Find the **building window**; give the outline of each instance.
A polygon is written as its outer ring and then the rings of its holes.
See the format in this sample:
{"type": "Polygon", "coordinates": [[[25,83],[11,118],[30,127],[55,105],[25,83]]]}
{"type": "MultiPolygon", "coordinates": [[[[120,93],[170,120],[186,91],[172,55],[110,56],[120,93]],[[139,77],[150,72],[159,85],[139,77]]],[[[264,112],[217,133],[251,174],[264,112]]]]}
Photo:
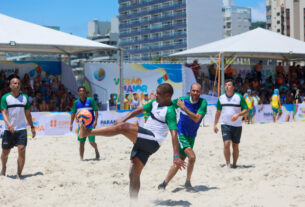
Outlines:
{"type": "Polygon", "coordinates": [[[277,29],[277,32],[280,33],[282,31],[279,29],[277,29]]]}
{"type": "Polygon", "coordinates": [[[280,16],[280,12],[277,12],[277,16],[280,16]]]}

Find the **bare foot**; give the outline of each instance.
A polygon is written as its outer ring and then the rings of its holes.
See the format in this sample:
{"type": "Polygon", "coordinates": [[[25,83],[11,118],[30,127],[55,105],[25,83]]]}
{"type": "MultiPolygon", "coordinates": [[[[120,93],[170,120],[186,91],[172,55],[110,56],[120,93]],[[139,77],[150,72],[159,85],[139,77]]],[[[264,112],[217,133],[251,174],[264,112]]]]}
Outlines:
{"type": "Polygon", "coordinates": [[[16,179],[21,180],[23,179],[22,175],[17,173],[16,178],[16,179]]]}
{"type": "Polygon", "coordinates": [[[0,174],[1,176],[5,176],[6,174],[6,167],[3,167],[0,174]]]}
{"type": "Polygon", "coordinates": [[[99,152],[96,152],[96,160],[99,160],[100,159],[100,155],[99,152]]]}

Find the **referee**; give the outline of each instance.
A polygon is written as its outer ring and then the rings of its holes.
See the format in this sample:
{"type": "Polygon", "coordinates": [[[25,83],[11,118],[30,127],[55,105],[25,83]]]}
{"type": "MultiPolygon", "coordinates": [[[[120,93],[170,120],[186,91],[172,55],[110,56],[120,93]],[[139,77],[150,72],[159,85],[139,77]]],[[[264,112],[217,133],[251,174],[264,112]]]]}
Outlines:
{"type": "Polygon", "coordinates": [[[233,163],[232,168],[236,168],[236,164],[238,159],[239,153],[239,145],[241,136],[242,128],[242,116],[248,113],[248,108],[244,97],[240,94],[234,92],[234,84],[232,79],[228,79],[225,83],[225,94],[219,96],[217,104],[217,111],[215,115],[214,126],[214,132],[217,133],[218,131],[217,124],[221,114],[222,118],[221,128],[224,145],[224,154],[226,162],[227,167],[231,169],[230,162],[230,147],[232,142],[233,154],[233,163]]]}
{"type": "Polygon", "coordinates": [[[20,92],[20,81],[18,77],[15,77],[10,80],[10,86],[11,92],[3,95],[1,99],[1,108],[2,114],[5,124],[5,129],[4,134],[2,140],[2,152],[1,156],[2,166],[1,175],[6,175],[6,165],[11,148],[17,146],[18,150],[17,169],[17,179],[21,179],[21,175],[25,162],[25,155],[27,143],[27,134],[25,117],[31,127],[32,135],[33,139],[36,134],[35,129],[33,125],[32,118],[30,111],[30,106],[28,96],[20,92]]]}

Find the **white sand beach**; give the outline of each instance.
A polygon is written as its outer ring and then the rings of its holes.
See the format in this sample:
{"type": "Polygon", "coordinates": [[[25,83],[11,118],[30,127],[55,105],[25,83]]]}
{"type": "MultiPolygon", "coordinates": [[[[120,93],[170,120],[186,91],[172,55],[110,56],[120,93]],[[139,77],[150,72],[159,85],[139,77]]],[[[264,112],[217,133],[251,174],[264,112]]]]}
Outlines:
{"type": "MultiPolygon", "coordinates": [[[[198,192],[194,193],[186,192],[183,186],[186,176],[186,170],[178,172],[165,191],[160,191],[156,188],[164,179],[172,162],[172,149],[170,136],[166,139],[159,151],[150,158],[142,174],[139,201],[139,206],[194,206],[198,207],[249,206],[257,207],[266,206],[288,207],[305,206],[305,123],[301,122],[288,123],[244,125],[240,147],[240,157],[237,170],[224,168],[223,145],[221,134],[214,134],[211,126],[205,127],[200,127],[194,149],[197,156],[195,167],[192,179],[192,184],[198,192]]],[[[23,173],[25,178],[21,180],[16,180],[16,160],[17,152],[16,148],[11,152],[7,167],[7,176],[0,176],[0,206],[32,207],[37,206],[66,206],[76,207],[91,206],[129,206],[129,179],[128,174],[130,163],[129,159],[132,143],[122,136],[96,138],[101,155],[101,160],[95,161],[93,148],[86,142],[85,151],[85,161],[79,161],[78,143],[75,136],[39,136],[34,139],[29,139],[28,143],[26,164],[23,173]]]]}

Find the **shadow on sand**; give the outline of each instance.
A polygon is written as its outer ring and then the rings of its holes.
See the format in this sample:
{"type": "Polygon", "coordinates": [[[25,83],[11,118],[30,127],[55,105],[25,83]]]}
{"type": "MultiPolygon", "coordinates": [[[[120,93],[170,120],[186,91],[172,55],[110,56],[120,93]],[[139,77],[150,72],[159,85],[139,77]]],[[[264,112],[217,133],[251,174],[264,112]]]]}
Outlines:
{"type": "MultiPolygon", "coordinates": [[[[21,176],[21,179],[29,178],[30,177],[43,175],[43,173],[41,172],[37,172],[33,174],[26,174],[21,176]]],[[[17,175],[7,175],[7,177],[13,179],[17,179],[17,175]]]]}
{"type": "MultiPolygon", "coordinates": [[[[234,168],[231,164],[231,169],[242,169],[255,168],[255,165],[238,165],[235,167],[234,168]]],[[[220,165],[222,168],[227,167],[225,166],[227,165],[224,164],[220,165]]]]}
{"type": "Polygon", "coordinates": [[[167,200],[162,201],[158,200],[154,201],[154,204],[157,206],[183,206],[188,207],[192,205],[189,201],[180,200],[178,201],[173,200],[169,199],[167,200]]]}
{"type": "Polygon", "coordinates": [[[97,159],[98,158],[92,158],[88,159],[84,159],[83,161],[87,162],[92,161],[98,161],[103,160],[101,158],[97,159]]]}
{"type": "Polygon", "coordinates": [[[171,192],[175,193],[178,192],[182,190],[186,190],[186,191],[191,193],[204,192],[206,191],[220,189],[217,187],[210,187],[203,185],[193,186],[193,189],[195,190],[191,191],[187,191],[184,186],[185,185],[180,185],[182,186],[178,187],[171,192]]]}

